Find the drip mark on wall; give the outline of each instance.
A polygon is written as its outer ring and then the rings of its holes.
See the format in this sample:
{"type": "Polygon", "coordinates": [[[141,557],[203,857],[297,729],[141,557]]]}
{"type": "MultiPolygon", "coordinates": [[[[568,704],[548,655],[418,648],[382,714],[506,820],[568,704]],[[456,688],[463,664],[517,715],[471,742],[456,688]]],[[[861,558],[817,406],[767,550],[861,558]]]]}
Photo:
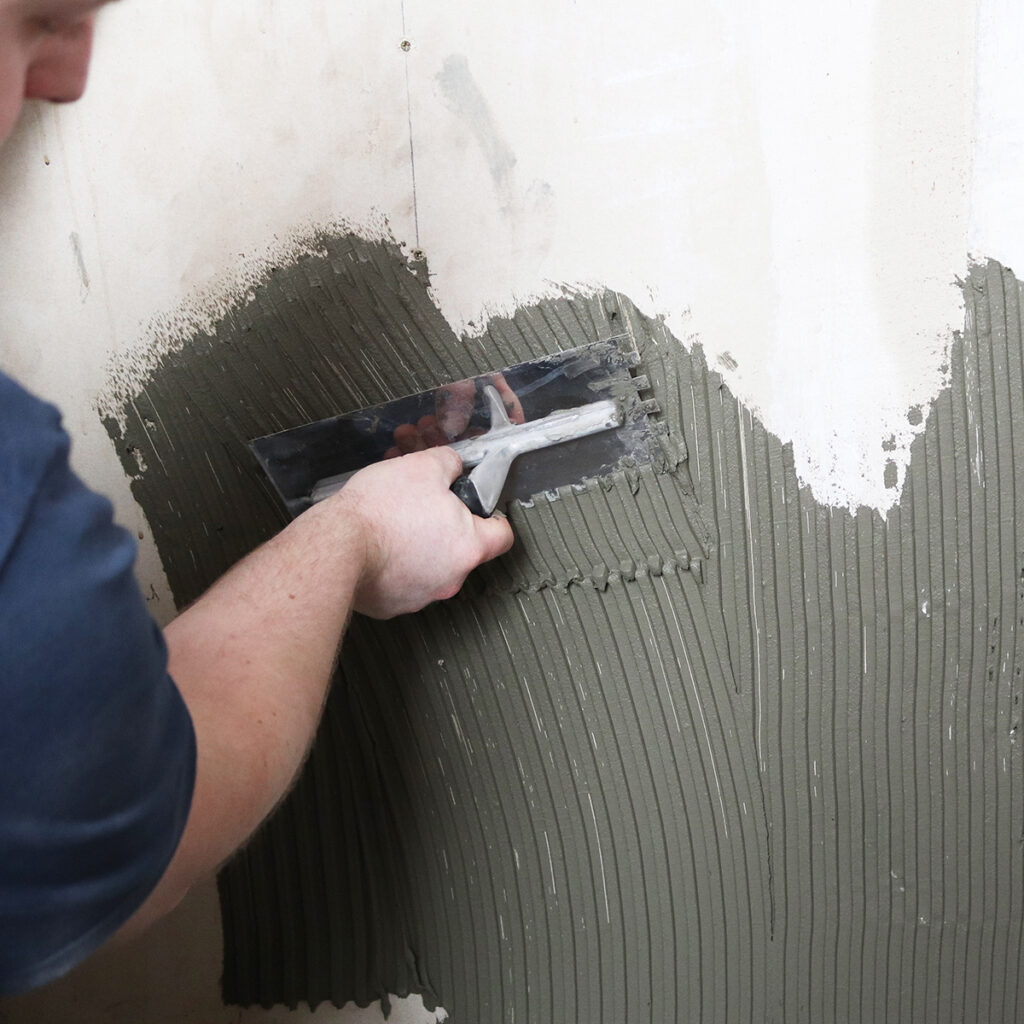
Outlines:
{"type": "Polygon", "coordinates": [[[504,195],[510,184],[510,175],[516,163],[516,158],[508,144],[501,137],[489,106],[470,70],[468,60],[464,55],[451,55],[445,60],[442,70],[435,76],[445,103],[451,111],[469,127],[486,161],[490,175],[496,187],[504,195]]]}
{"type": "MultiPolygon", "coordinates": [[[[411,92],[409,62],[408,57],[404,62],[404,68],[407,109],[407,120],[409,139],[410,178],[414,225],[415,249],[414,258],[418,258],[421,252],[420,243],[417,190],[411,92]]],[[[405,2],[401,2],[401,20],[402,40],[400,47],[407,56],[413,47],[406,34],[405,2]]]]}
{"type": "Polygon", "coordinates": [[[83,302],[90,286],[90,282],[83,255],[80,238],[77,232],[72,231],[69,236],[72,251],[83,290],[83,302]]]}
{"type": "Polygon", "coordinates": [[[510,511],[518,539],[512,553],[475,574],[462,597],[390,623],[353,620],[318,739],[293,794],[220,878],[225,940],[224,997],[243,1004],[368,1001],[415,990],[460,1021],[756,1021],[1016,1019],[1024,923],[1022,765],[1015,742],[1022,691],[1024,487],[1015,480],[1024,459],[1024,394],[1019,283],[996,264],[974,269],[965,285],[969,325],[951,347],[951,383],[928,412],[897,504],[887,515],[822,507],[796,479],[791,451],[741,406],[706,363],[617,294],[569,295],[519,310],[467,344],[453,334],[394,244],[329,237],[315,251],[269,275],[210,332],[163,356],[107,423],[153,529],[177,601],[183,605],[285,520],[245,446],[247,438],[614,334],[634,338],[679,457],[677,465],[624,472],[510,511]]]}

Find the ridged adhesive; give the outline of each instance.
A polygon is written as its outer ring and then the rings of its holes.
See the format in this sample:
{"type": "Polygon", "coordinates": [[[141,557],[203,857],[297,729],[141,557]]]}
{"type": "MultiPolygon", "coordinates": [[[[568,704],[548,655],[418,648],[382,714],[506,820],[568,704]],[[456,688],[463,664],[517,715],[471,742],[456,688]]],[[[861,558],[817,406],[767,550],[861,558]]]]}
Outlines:
{"type": "Polygon", "coordinates": [[[926,415],[899,504],[887,515],[822,507],[796,479],[791,452],[736,400],[703,360],[614,293],[542,301],[470,340],[456,339],[395,246],[348,237],[323,239],[323,251],[277,270],[211,334],[167,355],[122,409],[127,428],[106,421],[156,536],[176,599],[184,605],[284,520],[244,445],[248,438],[597,339],[619,337],[637,348],[680,461],[676,469],[627,472],[510,510],[518,541],[511,554],[475,574],[461,597],[394,622],[353,621],[316,745],[293,794],[219,879],[225,932],[224,999],[240,1004],[360,1003],[416,990],[463,1022],[1018,1021],[1024,908],[1024,789],[1018,752],[1024,612],[1024,482],[1024,387],[1018,281],[996,264],[975,268],[966,284],[967,328],[950,346],[950,383],[926,415]]]}

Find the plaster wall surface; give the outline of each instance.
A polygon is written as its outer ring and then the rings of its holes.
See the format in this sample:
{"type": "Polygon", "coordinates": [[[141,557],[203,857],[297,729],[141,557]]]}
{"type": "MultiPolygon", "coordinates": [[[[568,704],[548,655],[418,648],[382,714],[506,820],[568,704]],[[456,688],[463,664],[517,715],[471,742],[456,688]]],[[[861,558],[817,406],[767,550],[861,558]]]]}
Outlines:
{"type": "MultiPolygon", "coordinates": [[[[158,619],[174,609],[146,523],[100,421],[113,371],[143,380],[154,355],[184,342],[246,294],[268,268],[301,252],[311,229],[342,225],[428,257],[433,297],[456,331],[481,332],[490,317],[572,285],[615,288],[666,322],[679,339],[699,340],[732,389],[783,441],[793,440],[796,476],[822,501],[887,509],[897,500],[916,427],[905,414],[939,392],[945,348],[965,318],[960,287],[969,252],[1014,264],[1024,233],[1024,177],[1018,173],[1024,128],[1014,70],[1024,15],[1006,0],[861,5],[839,12],[812,3],[691,6],[646,0],[627,15],[611,5],[528,2],[510,9],[408,0],[365,7],[319,3],[156,1],[113,7],[102,15],[89,94],[74,108],[27,108],[15,137],[0,151],[0,366],[63,407],[81,474],[115,499],[120,517],[142,535],[140,573],[158,619]]],[[[60,1019],[73,1004],[79,1020],[268,1019],[264,1013],[216,1010],[217,916],[207,894],[201,893],[136,950],[106,956],[59,987],[10,1011],[14,1020],[60,1019]],[[130,994],[119,1004],[126,969],[130,994]]],[[[375,1019],[321,1008],[318,1019],[375,1019]]]]}

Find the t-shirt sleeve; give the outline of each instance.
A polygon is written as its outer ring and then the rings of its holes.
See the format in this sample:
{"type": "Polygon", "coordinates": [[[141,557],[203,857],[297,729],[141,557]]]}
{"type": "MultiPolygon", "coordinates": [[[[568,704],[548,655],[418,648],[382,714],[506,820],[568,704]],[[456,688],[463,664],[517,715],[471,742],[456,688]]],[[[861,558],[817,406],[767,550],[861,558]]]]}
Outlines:
{"type": "Polygon", "coordinates": [[[178,845],[188,814],[195,777],[196,740],[186,706],[167,672],[167,653],[161,632],[149,614],[133,573],[135,541],[113,522],[110,502],[85,488],[68,466],[68,441],[55,410],[0,381],[0,517],[0,993],[32,988],[63,974],[102,944],[142,903],[158,882],[178,845]],[[12,427],[12,402],[19,407],[17,427],[12,427]]]}

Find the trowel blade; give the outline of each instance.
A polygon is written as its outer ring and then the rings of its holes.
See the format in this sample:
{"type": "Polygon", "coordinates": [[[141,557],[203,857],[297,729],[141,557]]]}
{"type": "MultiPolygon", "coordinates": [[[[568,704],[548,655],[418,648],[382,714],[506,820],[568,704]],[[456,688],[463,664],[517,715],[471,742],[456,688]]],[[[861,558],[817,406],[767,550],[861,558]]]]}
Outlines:
{"type": "Polygon", "coordinates": [[[521,455],[513,464],[497,508],[514,499],[525,501],[539,494],[608,474],[620,466],[646,464],[658,450],[648,417],[652,404],[639,394],[647,382],[632,372],[637,360],[634,354],[621,351],[614,339],[564,351],[371,407],[350,412],[251,440],[250,446],[293,518],[310,506],[312,489],[323,479],[351,472],[395,454],[396,432],[419,435],[425,445],[447,443],[487,430],[489,423],[485,385],[495,385],[518,422],[529,422],[555,412],[610,398],[620,401],[624,416],[621,427],[521,455]],[[453,436],[441,429],[442,424],[459,432],[453,436]]]}

